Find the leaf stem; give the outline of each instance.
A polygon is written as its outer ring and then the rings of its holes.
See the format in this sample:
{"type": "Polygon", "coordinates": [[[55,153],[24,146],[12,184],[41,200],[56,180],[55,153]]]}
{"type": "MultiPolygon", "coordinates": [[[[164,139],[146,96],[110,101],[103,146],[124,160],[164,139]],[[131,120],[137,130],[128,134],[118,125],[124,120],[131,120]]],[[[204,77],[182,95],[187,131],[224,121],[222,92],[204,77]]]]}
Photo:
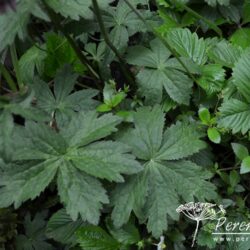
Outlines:
{"type": "Polygon", "coordinates": [[[134,81],[133,76],[129,69],[126,66],[127,63],[126,63],[125,59],[121,56],[119,52],[109,38],[104,24],[99,6],[97,0],[92,0],[93,7],[101,32],[103,36],[104,40],[109,47],[114,53],[120,62],[121,64],[121,69],[128,82],[131,86],[134,86],[134,81]]]}
{"type": "Polygon", "coordinates": [[[13,79],[4,65],[5,64],[0,63],[0,71],[3,76],[8,84],[11,90],[15,92],[17,91],[17,88],[15,83],[13,79]]]}
{"type": "Polygon", "coordinates": [[[145,25],[156,37],[160,39],[160,40],[163,44],[172,54],[178,61],[185,70],[191,79],[197,84],[198,84],[197,80],[195,78],[191,73],[184,63],[182,61],[179,56],[175,51],[169,44],[161,34],[159,34],[153,26],[145,20],[145,19],[137,10],[128,0],[124,0],[124,1],[128,6],[137,16],[145,25]]]}
{"type": "Polygon", "coordinates": [[[17,54],[16,49],[15,43],[13,43],[10,47],[10,51],[12,62],[16,76],[16,78],[19,89],[20,91],[24,86],[24,85],[22,81],[22,78],[20,73],[20,69],[19,67],[17,54]]]}

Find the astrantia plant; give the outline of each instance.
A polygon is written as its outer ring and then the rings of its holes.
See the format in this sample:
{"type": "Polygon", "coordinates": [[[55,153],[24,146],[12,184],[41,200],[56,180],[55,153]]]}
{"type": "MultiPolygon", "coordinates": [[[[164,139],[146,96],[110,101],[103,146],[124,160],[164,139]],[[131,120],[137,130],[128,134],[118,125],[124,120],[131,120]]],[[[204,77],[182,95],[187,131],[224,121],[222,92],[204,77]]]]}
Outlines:
{"type": "Polygon", "coordinates": [[[188,249],[192,246],[202,249],[249,250],[249,241],[216,241],[213,237],[213,223],[208,221],[223,212],[238,222],[249,220],[249,184],[250,162],[249,150],[250,112],[250,0],[176,0],[8,0],[0,0],[0,220],[0,249],[34,250],[55,249],[90,250],[171,249],[175,250],[188,249]]]}

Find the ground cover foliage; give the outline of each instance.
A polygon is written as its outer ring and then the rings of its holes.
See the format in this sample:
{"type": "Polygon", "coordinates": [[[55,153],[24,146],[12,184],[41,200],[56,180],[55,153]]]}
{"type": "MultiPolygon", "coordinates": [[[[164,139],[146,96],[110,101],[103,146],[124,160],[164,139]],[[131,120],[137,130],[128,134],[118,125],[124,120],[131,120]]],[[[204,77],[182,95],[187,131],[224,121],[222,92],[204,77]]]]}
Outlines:
{"type": "MultiPolygon", "coordinates": [[[[244,0],[91,0],[6,0],[0,2],[0,129],[0,249],[36,250],[65,249],[80,250],[171,249],[175,250],[190,249],[195,223],[176,212],[178,206],[192,201],[209,202],[223,206],[230,221],[249,221],[249,189],[250,158],[249,154],[250,106],[250,0],[244,0]],[[157,245],[163,235],[165,246],[157,245]]],[[[201,223],[194,249],[209,249],[250,250],[250,241],[232,241],[215,242],[212,235],[215,224],[211,220],[201,223]]]]}

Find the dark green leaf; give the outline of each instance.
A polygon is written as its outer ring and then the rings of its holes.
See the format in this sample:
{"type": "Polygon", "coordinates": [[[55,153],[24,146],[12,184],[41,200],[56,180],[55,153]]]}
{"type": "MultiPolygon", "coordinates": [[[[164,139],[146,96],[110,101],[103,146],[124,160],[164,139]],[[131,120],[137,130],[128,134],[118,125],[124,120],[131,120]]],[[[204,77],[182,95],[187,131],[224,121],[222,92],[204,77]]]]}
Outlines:
{"type": "Polygon", "coordinates": [[[78,241],[83,250],[120,250],[120,244],[118,241],[114,239],[101,228],[96,226],[87,226],[80,229],[79,229],[77,233],[78,241]]]}
{"type": "Polygon", "coordinates": [[[60,242],[64,244],[70,244],[74,245],[78,242],[77,241],[75,233],[80,227],[84,225],[84,223],[80,218],[76,221],[72,221],[72,220],[68,214],[67,214],[65,209],[61,209],[52,215],[52,216],[48,222],[46,230],[46,234],[49,238],[53,238],[56,241],[60,242]]]}

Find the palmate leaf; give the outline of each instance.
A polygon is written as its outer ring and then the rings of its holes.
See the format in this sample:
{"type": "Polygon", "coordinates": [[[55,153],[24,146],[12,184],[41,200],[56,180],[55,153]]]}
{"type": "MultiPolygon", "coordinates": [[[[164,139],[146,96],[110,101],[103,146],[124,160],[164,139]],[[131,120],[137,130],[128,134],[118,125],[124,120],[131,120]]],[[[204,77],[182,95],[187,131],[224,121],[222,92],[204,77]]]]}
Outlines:
{"type": "Polygon", "coordinates": [[[180,70],[178,66],[173,65],[172,59],[169,59],[170,53],[166,48],[159,40],[155,39],[150,44],[151,49],[139,46],[132,47],[129,51],[127,58],[128,63],[142,67],[136,77],[139,85],[139,90],[143,96],[145,96],[149,103],[157,103],[161,101],[162,97],[162,89],[164,88],[168,95],[175,101],[180,104],[189,104],[190,95],[192,90],[192,80],[188,78],[188,76],[180,70]]]}
{"type": "Polygon", "coordinates": [[[45,230],[46,222],[45,218],[47,217],[47,212],[46,210],[40,213],[36,213],[35,217],[32,219],[30,214],[28,212],[26,215],[23,222],[25,230],[25,234],[21,234],[17,235],[15,243],[16,247],[17,250],[42,250],[46,249],[47,250],[51,250],[55,249],[51,244],[46,241],[47,239],[45,235],[45,230]]]}
{"type": "Polygon", "coordinates": [[[130,149],[121,143],[109,141],[94,142],[109,135],[116,130],[116,126],[121,122],[121,119],[110,114],[98,117],[95,111],[75,114],[75,116],[62,133],[58,133],[45,125],[41,124],[26,122],[25,128],[21,128],[14,134],[16,149],[13,160],[16,165],[3,173],[0,182],[1,187],[0,198],[0,206],[5,207],[14,203],[15,207],[20,206],[22,202],[37,197],[50,183],[57,176],[57,186],[61,202],[65,205],[66,210],[73,220],[77,220],[79,213],[82,219],[94,224],[98,223],[102,205],[109,202],[106,192],[101,183],[96,177],[103,179],[121,182],[123,178],[120,174],[131,174],[136,173],[141,170],[140,164],[128,153],[130,149]],[[72,137],[70,141],[68,137],[72,137]]]}
{"type": "Polygon", "coordinates": [[[98,91],[93,89],[82,90],[72,93],[78,75],[72,72],[71,68],[68,66],[64,66],[58,73],[55,78],[54,89],[53,94],[48,85],[44,82],[36,78],[36,83],[34,87],[36,93],[37,101],[37,106],[44,111],[48,113],[49,116],[55,116],[57,122],[59,126],[68,121],[70,116],[76,111],[87,110],[92,110],[96,107],[98,102],[92,99],[93,97],[97,95],[98,91]]]}
{"type": "Polygon", "coordinates": [[[199,139],[201,135],[196,130],[194,126],[183,123],[178,123],[168,128],[163,135],[164,115],[158,106],[152,109],[148,108],[141,108],[135,114],[135,129],[131,130],[120,139],[130,145],[135,155],[144,162],[144,171],[128,178],[124,184],[119,184],[112,195],[112,202],[114,205],[112,216],[115,226],[120,226],[127,222],[131,212],[134,211],[138,218],[147,222],[148,231],[152,233],[155,237],[159,237],[163,231],[167,229],[168,222],[168,218],[177,219],[178,217],[175,211],[181,199],[188,201],[193,200],[196,196],[199,200],[210,199],[215,197],[214,186],[205,180],[211,177],[211,174],[194,163],[183,159],[197,152],[207,145],[199,139]]]}
{"type": "Polygon", "coordinates": [[[26,31],[26,26],[29,20],[30,15],[32,14],[40,18],[47,20],[47,16],[44,13],[39,6],[38,1],[36,0],[32,1],[28,0],[22,0],[17,3],[17,7],[15,12],[11,10],[10,10],[5,14],[1,14],[0,17],[0,28],[1,32],[0,41],[0,52],[13,42],[17,34],[20,39],[24,39],[26,31]]]}
{"type": "MultiPolygon", "coordinates": [[[[112,29],[109,34],[109,37],[113,44],[119,51],[124,52],[127,46],[128,41],[130,36],[131,36],[138,32],[146,32],[147,30],[144,23],[140,20],[136,14],[132,11],[126,3],[122,1],[118,1],[118,3],[116,7],[107,8],[103,14],[103,19],[107,27],[112,29]]],[[[153,18],[152,12],[144,10],[138,9],[141,15],[149,22],[154,23],[155,21],[153,18]]],[[[115,56],[113,52],[109,49],[107,49],[105,57],[106,61],[109,62],[113,60],[115,56]]],[[[130,1],[130,3],[134,5],[135,9],[139,2],[145,5],[145,1],[130,1]]]]}

